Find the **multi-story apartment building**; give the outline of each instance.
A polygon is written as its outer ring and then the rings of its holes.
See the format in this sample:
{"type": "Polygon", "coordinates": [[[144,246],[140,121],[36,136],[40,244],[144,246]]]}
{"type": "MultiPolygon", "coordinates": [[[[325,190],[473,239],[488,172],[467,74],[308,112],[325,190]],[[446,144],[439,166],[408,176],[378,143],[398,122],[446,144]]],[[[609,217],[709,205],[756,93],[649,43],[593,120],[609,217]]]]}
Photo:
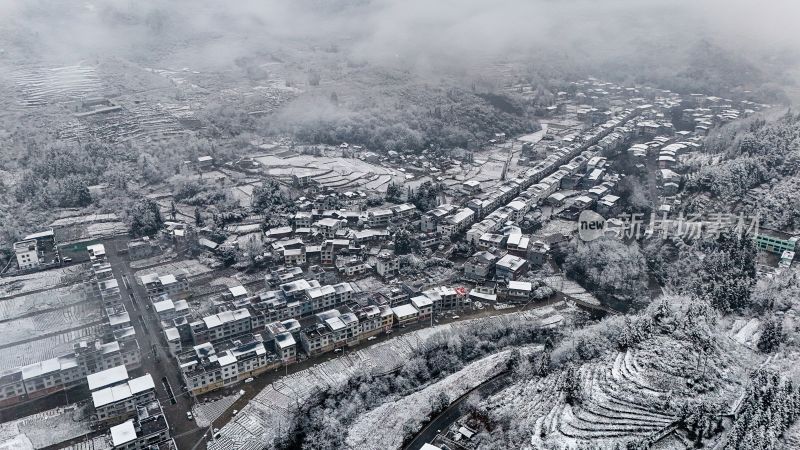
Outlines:
{"type": "Polygon", "coordinates": [[[475,213],[472,209],[466,208],[462,208],[455,213],[438,222],[436,229],[438,233],[445,237],[449,237],[465,230],[474,222],[475,213]]]}
{"type": "Polygon", "coordinates": [[[195,344],[199,344],[209,342],[214,342],[231,338],[238,335],[248,333],[252,330],[251,314],[247,308],[239,308],[241,309],[224,311],[208,316],[204,317],[200,320],[190,323],[191,331],[195,344]]]}
{"type": "Polygon", "coordinates": [[[292,339],[281,335],[280,344],[283,348],[281,354],[268,350],[258,334],[245,337],[215,345],[206,343],[194,346],[192,350],[178,356],[179,366],[183,379],[192,395],[198,395],[232,385],[293,360],[296,353],[292,339]]]}
{"type": "Polygon", "coordinates": [[[303,348],[307,354],[312,355],[323,353],[348,345],[352,345],[358,342],[359,338],[359,321],[357,315],[351,312],[341,313],[335,309],[316,314],[317,321],[309,326],[306,327],[300,331],[300,341],[303,348]]]}
{"type": "Polygon", "coordinates": [[[158,448],[170,448],[161,445],[170,443],[169,425],[159,403],[154,402],[149,405],[137,408],[137,416],[109,429],[109,446],[115,450],[134,450],[158,448]]]}
{"type": "Polygon", "coordinates": [[[759,228],[754,236],[756,244],[759,249],[774,253],[780,255],[785,251],[795,251],[800,236],[794,236],[780,231],[763,228],[759,228]]]}
{"type": "Polygon", "coordinates": [[[433,312],[437,313],[446,310],[454,310],[462,307],[465,295],[464,293],[454,288],[445,286],[439,286],[423,291],[421,294],[431,300],[433,307],[433,312]]]}
{"type": "Polygon", "coordinates": [[[392,221],[394,217],[394,212],[390,209],[376,209],[367,212],[365,222],[369,228],[384,228],[388,226],[392,221]]]}
{"type": "Polygon", "coordinates": [[[400,267],[400,259],[390,252],[384,251],[377,255],[375,266],[377,274],[384,278],[397,275],[400,267]]]}
{"type": "Polygon", "coordinates": [[[155,384],[150,374],[146,374],[140,377],[132,379],[120,384],[103,388],[92,392],[92,403],[95,411],[93,419],[98,423],[105,426],[125,420],[136,414],[137,407],[149,404],[156,400],[155,384]]]}
{"type": "Polygon", "coordinates": [[[156,273],[141,275],[140,279],[150,297],[156,297],[165,294],[174,299],[184,298],[188,293],[189,287],[188,278],[184,275],[177,275],[171,274],[160,276],[156,273]]]}
{"type": "Polygon", "coordinates": [[[446,218],[456,212],[457,206],[450,204],[443,204],[423,214],[422,214],[420,222],[421,231],[426,233],[436,231],[438,224],[446,218]]]}
{"type": "Polygon", "coordinates": [[[132,370],[139,367],[141,363],[141,354],[135,340],[121,343],[114,341],[102,344],[97,341],[76,343],[72,354],[50,359],[3,372],[0,376],[0,405],[10,405],[34,398],[39,398],[84,384],[87,376],[122,364],[132,370]]]}

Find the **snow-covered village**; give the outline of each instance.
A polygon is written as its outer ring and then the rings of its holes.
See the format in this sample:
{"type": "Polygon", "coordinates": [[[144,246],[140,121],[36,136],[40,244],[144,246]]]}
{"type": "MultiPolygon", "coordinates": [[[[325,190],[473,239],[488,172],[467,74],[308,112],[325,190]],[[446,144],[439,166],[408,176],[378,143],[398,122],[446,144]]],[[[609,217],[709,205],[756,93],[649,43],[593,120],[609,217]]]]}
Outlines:
{"type": "Polygon", "coordinates": [[[34,0],[0,6],[0,359],[0,449],[159,450],[326,449],[480,450],[497,449],[800,449],[800,345],[800,286],[795,255],[800,237],[800,117],[797,113],[800,40],[781,31],[739,28],[743,20],[790,25],[800,11],[794,3],[708,2],[730,11],[683,2],[487,2],[472,0],[431,5],[415,0],[253,1],[224,5],[213,2],[61,2],[34,0]]]}

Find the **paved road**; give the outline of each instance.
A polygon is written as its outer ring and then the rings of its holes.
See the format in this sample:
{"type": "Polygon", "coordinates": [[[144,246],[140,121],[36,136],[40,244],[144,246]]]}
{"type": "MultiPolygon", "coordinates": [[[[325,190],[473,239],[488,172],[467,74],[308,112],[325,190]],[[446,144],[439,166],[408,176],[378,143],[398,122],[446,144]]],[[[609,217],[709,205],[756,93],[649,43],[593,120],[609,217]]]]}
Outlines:
{"type": "Polygon", "coordinates": [[[158,321],[153,310],[146,307],[149,302],[146,291],[138,282],[130,265],[127,255],[117,253],[117,250],[125,248],[129,238],[121,237],[103,242],[106,247],[107,260],[111,265],[122,292],[123,303],[130,315],[142,355],[142,368],[137,371],[151,374],[155,382],[157,396],[160,400],[173,434],[180,434],[189,438],[199,439],[203,432],[194,422],[186,419],[186,412],[190,411],[194,400],[184,391],[176,361],[169,353],[158,321]],[[123,279],[123,274],[127,279],[130,289],[126,289],[123,279]],[[172,404],[172,394],[176,403],[172,404]]]}
{"type": "Polygon", "coordinates": [[[432,442],[440,432],[445,433],[448,428],[464,415],[463,407],[466,401],[471,395],[475,393],[482,399],[498,391],[507,385],[507,375],[502,373],[484,382],[460,397],[419,431],[412,441],[404,447],[404,450],[420,450],[424,444],[432,442]]]}

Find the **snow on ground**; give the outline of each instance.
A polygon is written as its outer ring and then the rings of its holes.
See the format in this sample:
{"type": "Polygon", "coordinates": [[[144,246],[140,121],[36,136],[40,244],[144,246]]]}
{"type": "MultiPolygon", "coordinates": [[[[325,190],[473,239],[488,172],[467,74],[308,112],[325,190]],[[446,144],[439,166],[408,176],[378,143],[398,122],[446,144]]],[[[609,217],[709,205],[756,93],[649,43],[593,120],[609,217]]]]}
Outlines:
{"type": "Polygon", "coordinates": [[[176,255],[174,251],[170,251],[154,256],[133,261],[130,262],[130,267],[133,269],[142,269],[152,267],[157,265],[165,261],[168,261],[174,258],[176,255]]]}
{"type": "Polygon", "coordinates": [[[732,338],[741,344],[748,345],[754,340],[754,335],[757,331],[759,327],[760,323],[759,319],[755,318],[751,318],[732,338]]]}
{"type": "Polygon", "coordinates": [[[22,295],[36,291],[47,290],[74,282],[82,276],[86,269],[81,265],[77,265],[30,273],[29,274],[4,277],[0,278],[0,298],[12,297],[22,295]]]}
{"type": "Polygon", "coordinates": [[[101,435],[88,440],[79,442],[69,446],[63,450],[107,450],[111,448],[110,446],[109,439],[107,435],[101,435]]]}
{"type": "Polygon", "coordinates": [[[58,219],[51,223],[50,226],[55,228],[87,223],[106,222],[113,222],[118,220],[117,214],[110,213],[108,214],[92,214],[84,216],[77,216],[58,219]]]}
{"type": "Polygon", "coordinates": [[[250,207],[252,200],[252,195],[254,187],[252,184],[247,184],[245,185],[241,185],[231,189],[231,193],[235,200],[239,201],[240,205],[244,207],[250,207]]]}
{"type": "Polygon", "coordinates": [[[62,442],[83,436],[91,432],[90,424],[85,410],[74,407],[56,408],[0,425],[0,449],[16,450],[39,449],[56,445],[62,442]]]}
{"type": "Polygon", "coordinates": [[[47,310],[61,308],[83,302],[87,300],[88,294],[83,284],[76,284],[68,286],[62,287],[43,292],[36,292],[6,299],[0,300],[0,321],[10,320],[24,315],[28,315],[47,310]]]}
{"type": "Polygon", "coordinates": [[[242,396],[238,391],[235,395],[225,396],[219,399],[205,403],[197,404],[192,407],[195,422],[199,428],[208,427],[228,409],[237,400],[242,396]]]}
{"type": "Polygon", "coordinates": [[[10,345],[56,333],[73,329],[88,327],[102,322],[105,318],[97,302],[83,302],[63,308],[45,312],[0,323],[0,348],[10,345]]]}
{"type": "MultiPolygon", "coordinates": [[[[433,413],[432,404],[440,393],[446,394],[451,403],[460,397],[498,373],[512,351],[507,350],[486,357],[472,363],[455,373],[419,391],[393,402],[389,401],[363,415],[350,427],[346,442],[351,448],[366,449],[384,449],[401,448],[407,424],[411,424],[411,429],[415,432],[421,429],[433,413]]],[[[523,355],[528,354],[535,350],[541,350],[540,346],[523,349],[523,355]]]]}
{"type": "Polygon", "coordinates": [[[339,157],[300,155],[295,154],[287,157],[281,157],[276,155],[264,156],[256,158],[264,167],[267,174],[274,176],[290,176],[294,174],[309,175],[322,185],[337,188],[354,188],[368,185],[373,189],[384,189],[393,175],[397,176],[393,170],[366,162],[360,159],[339,157]]]}
{"type": "Polygon", "coordinates": [[[100,324],[69,331],[24,343],[13,345],[0,349],[0,371],[24,366],[71,353],[74,343],[83,340],[91,340],[102,335],[104,326],[100,324]]]}
{"type": "Polygon", "coordinates": [[[524,142],[528,142],[534,144],[538,143],[544,136],[546,134],[548,125],[547,123],[541,123],[541,130],[530,134],[521,136],[516,139],[519,141],[524,142]]]}
{"type": "Polygon", "coordinates": [[[18,421],[13,421],[0,424],[0,450],[23,450],[34,449],[33,445],[27,437],[27,436],[19,432],[18,424],[19,425],[18,421]]]}
{"type": "Polygon", "coordinates": [[[539,236],[545,236],[555,234],[570,234],[576,231],[577,227],[577,222],[564,220],[562,219],[554,218],[551,220],[546,221],[542,229],[538,230],[536,234],[539,236]]]}
{"type": "Polygon", "coordinates": [[[308,369],[287,376],[267,386],[230,422],[221,429],[219,438],[209,443],[208,448],[212,450],[220,450],[234,448],[260,448],[273,442],[275,438],[285,432],[298,405],[306,401],[313,393],[325,388],[341,386],[357,371],[371,371],[383,373],[394,370],[404,364],[412,353],[416,349],[437,332],[461,328],[476,322],[506,321],[517,318],[539,322],[537,318],[529,312],[515,312],[507,315],[468,320],[419,330],[368,347],[316,365],[308,369]]]}
{"type": "Polygon", "coordinates": [[[560,274],[543,278],[544,283],[556,291],[560,292],[570,297],[575,298],[590,304],[600,305],[600,301],[592,294],[587,291],[576,282],[569,280],[562,275],[560,274]]]}
{"type": "Polygon", "coordinates": [[[122,222],[116,221],[114,222],[109,222],[93,223],[86,226],[84,235],[80,236],[81,239],[93,238],[97,239],[98,238],[113,236],[128,233],[128,226],[122,222]]]}
{"type": "Polygon", "coordinates": [[[228,229],[231,233],[238,234],[242,235],[261,231],[261,223],[257,223],[253,224],[237,225],[233,226],[228,229]]]}
{"type": "Polygon", "coordinates": [[[191,259],[189,260],[176,261],[145,269],[135,272],[135,276],[137,279],[143,275],[155,272],[160,276],[172,274],[184,274],[188,277],[194,276],[209,272],[212,270],[195,259],[191,259]]]}
{"type": "Polygon", "coordinates": [[[713,352],[702,365],[698,365],[699,354],[694,351],[690,343],[665,336],[656,336],[637,347],[580,367],[576,374],[580,382],[582,402],[570,405],[566,402],[561,388],[564,371],[555,372],[545,377],[520,380],[485,400],[485,406],[497,417],[508,415],[514,418],[511,427],[524,435],[529,435],[530,448],[575,448],[588,443],[604,448],[614,448],[615,444],[625,445],[627,441],[655,435],[663,431],[669,431],[677,416],[675,406],[683,399],[695,398],[697,393],[686,380],[702,370],[710,377],[712,389],[705,395],[724,404],[733,404],[742,388],[740,380],[747,380],[746,371],[754,362],[730,340],[722,339],[715,343],[713,352]]]}

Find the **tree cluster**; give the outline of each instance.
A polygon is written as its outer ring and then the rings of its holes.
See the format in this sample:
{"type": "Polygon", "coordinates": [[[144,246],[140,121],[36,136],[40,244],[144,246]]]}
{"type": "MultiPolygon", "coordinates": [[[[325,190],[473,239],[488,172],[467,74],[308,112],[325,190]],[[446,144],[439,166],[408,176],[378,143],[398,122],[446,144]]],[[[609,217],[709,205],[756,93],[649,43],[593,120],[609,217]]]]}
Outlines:
{"type": "Polygon", "coordinates": [[[724,313],[749,307],[756,276],[755,264],[757,251],[754,241],[749,235],[740,235],[723,233],[716,239],[706,239],[684,249],[679,257],[668,269],[670,281],[679,291],[689,293],[698,298],[708,300],[711,305],[724,313]]]}
{"type": "Polygon", "coordinates": [[[645,259],[636,243],[628,244],[616,239],[603,238],[589,242],[576,244],[572,252],[567,255],[564,266],[567,275],[579,282],[584,288],[595,293],[602,300],[617,300],[629,307],[647,292],[647,268],[645,259]]]}
{"type": "MultiPolygon", "coordinates": [[[[354,375],[343,386],[320,392],[313,400],[301,406],[289,433],[290,439],[277,442],[279,448],[318,448],[323,443],[330,448],[343,448],[349,425],[362,414],[393,398],[410,394],[463,368],[466,364],[506,348],[543,342],[552,332],[532,327],[523,320],[514,320],[502,324],[498,323],[475,325],[456,331],[442,332],[429,339],[399,370],[385,374],[361,373],[354,375]]],[[[433,412],[443,409],[450,400],[441,396],[434,399],[433,412]]],[[[406,438],[414,431],[409,428],[406,432],[406,438]]]]}
{"type": "Polygon", "coordinates": [[[737,417],[733,424],[724,448],[734,450],[756,450],[781,448],[779,439],[783,432],[796,421],[800,410],[800,393],[795,389],[790,381],[783,381],[777,373],[760,369],[753,372],[737,417]]]}

